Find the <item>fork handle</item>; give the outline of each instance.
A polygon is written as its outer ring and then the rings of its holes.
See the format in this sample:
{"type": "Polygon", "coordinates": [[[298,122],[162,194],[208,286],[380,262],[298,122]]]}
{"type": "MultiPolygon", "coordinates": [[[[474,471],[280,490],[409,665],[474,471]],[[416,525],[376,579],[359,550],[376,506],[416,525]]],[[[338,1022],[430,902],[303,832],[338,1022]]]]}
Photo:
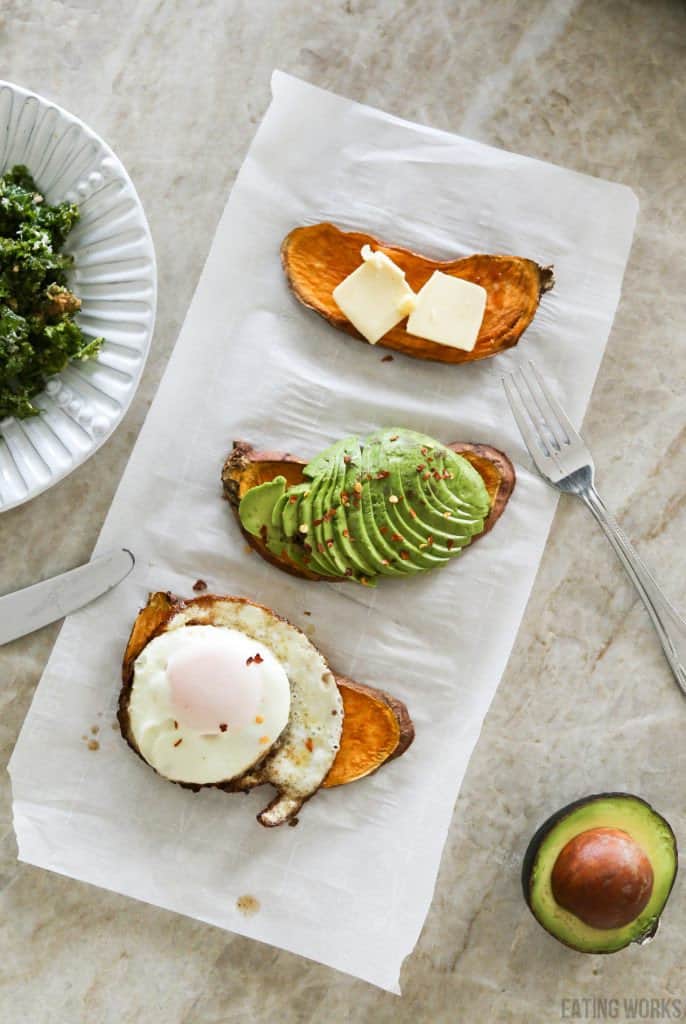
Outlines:
{"type": "Polygon", "coordinates": [[[681,690],[686,696],[686,624],[668,600],[629,540],[605,505],[593,485],[578,494],[595,517],[615,551],[644,604],[657,633],[668,661],[681,690]]]}

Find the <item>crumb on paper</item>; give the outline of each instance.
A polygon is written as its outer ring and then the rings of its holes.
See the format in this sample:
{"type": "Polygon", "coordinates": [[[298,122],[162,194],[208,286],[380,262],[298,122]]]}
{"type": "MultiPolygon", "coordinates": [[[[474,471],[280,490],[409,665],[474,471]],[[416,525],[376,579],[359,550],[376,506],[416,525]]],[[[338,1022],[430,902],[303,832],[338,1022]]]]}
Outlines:
{"type": "Polygon", "coordinates": [[[310,616],[312,615],[311,611],[305,610],[304,610],[303,614],[306,616],[310,616]]]}
{"type": "Polygon", "coordinates": [[[380,361],[384,363],[386,363],[394,360],[394,356],[389,354],[384,356],[383,356],[380,361]]]}
{"type": "Polygon", "coordinates": [[[207,582],[202,579],[197,579],[193,585],[192,589],[196,592],[201,592],[207,590],[208,586],[207,582]]]}
{"type": "Polygon", "coordinates": [[[245,916],[254,916],[260,909],[260,902],[255,896],[248,894],[239,897],[236,902],[237,909],[245,916]]]}
{"type": "Polygon", "coordinates": [[[87,745],[89,750],[96,751],[101,747],[98,741],[94,739],[89,740],[87,745]]]}
{"type": "Polygon", "coordinates": [[[90,730],[92,735],[97,735],[99,731],[99,725],[95,724],[96,725],[92,725],[90,730]]]}

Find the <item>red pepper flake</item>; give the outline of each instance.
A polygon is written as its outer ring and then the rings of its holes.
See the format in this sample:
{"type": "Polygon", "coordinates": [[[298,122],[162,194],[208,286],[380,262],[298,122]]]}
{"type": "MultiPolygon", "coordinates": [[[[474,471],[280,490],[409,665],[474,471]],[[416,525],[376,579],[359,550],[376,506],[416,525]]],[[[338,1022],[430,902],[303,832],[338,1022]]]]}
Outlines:
{"type": "Polygon", "coordinates": [[[433,536],[429,536],[427,539],[427,544],[430,546],[432,546],[434,542],[434,540],[433,536]]]}
{"type": "Polygon", "coordinates": [[[299,495],[296,494],[289,496],[289,501],[291,504],[295,504],[298,500],[298,496],[299,495]]]}
{"type": "Polygon", "coordinates": [[[194,592],[199,592],[207,590],[207,583],[202,579],[197,579],[192,588],[194,592]]]}
{"type": "Polygon", "coordinates": [[[305,746],[308,750],[308,751],[312,752],[314,748],[314,744],[312,739],[309,737],[303,742],[305,742],[305,746]]]}
{"type": "Polygon", "coordinates": [[[360,481],[356,481],[353,488],[354,492],[359,495],[362,491],[362,485],[360,481]]]}
{"type": "Polygon", "coordinates": [[[424,455],[426,457],[430,449],[424,446],[422,446],[421,451],[422,455],[424,455]]]}
{"type": "Polygon", "coordinates": [[[376,479],[381,480],[386,478],[390,476],[390,472],[385,470],[382,470],[376,473],[376,479]]]}
{"type": "Polygon", "coordinates": [[[387,533],[388,529],[389,528],[385,525],[381,525],[379,528],[380,532],[384,534],[387,533]]]}
{"type": "Polygon", "coordinates": [[[342,491],[340,495],[341,504],[346,505],[349,503],[350,497],[348,492],[344,491],[342,491]]]}
{"type": "Polygon", "coordinates": [[[305,551],[309,554],[312,552],[312,547],[308,542],[304,542],[303,547],[305,551]]]}
{"type": "Polygon", "coordinates": [[[394,360],[394,356],[389,354],[382,357],[380,361],[383,363],[386,363],[394,360]]]}
{"type": "Polygon", "coordinates": [[[183,741],[183,738],[179,738],[173,745],[175,748],[179,746],[183,741]]]}
{"type": "Polygon", "coordinates": [[[349,538],[350,536],[349,531],[346,527],[346,529],[343,529],[342,534],[344,537],[349,538]]]}
{"type": "Polygon", "coordinates": [[[448,550],[452,549],[454,545],[454,541],[450,538],[447,542],[446,547],[447,545],[448,550]]]}
{"type": "Polygon", "coordinates": [[[346,568],[345,571],[345,576],[348,577],[352,576],[353,572],[352,568],[346,568]]]}
{"type": "Polygon", "coordinates": [[[411,517],[415,519],[417,518],[417,514],[413,508],[409,507],[408,506],[408,511],[411,517]]]}
{"type": "Polygon", "coordinates": [[[258,652],[253,656],[249,657],[246,661],[246,666],[250,666],[252,664],[261,664],[264,660],[261,654],[258,652]]]}
{"type": "Polygon", "coordinates": [[[391,536],[391,540],[394,542],[404,542],[404,537],[398,533],[394,532],[391,536]]]}
{"type": "Polygon", "coordinates": [[[423,473],[423,478],[424,480],[428,480],[431,476],[431,474],[429,471],[425,471],[427,472],[423,473]]]}
{"type": "Polygon", "coordinates": [[[268,535],[268,529],[265,523],[260,528],[260,536],[262,540],[266,542],[268,535]]]}
{"type": "Polygon", "coordinates": [[[228,727],[227,723],[220,723],[219,726],[220,732],[224,733],[226,732],[228,727]]]}
{"type": "Polygon", "coordinates": [[[441,474],[437,470],[433,470],[433,478],[437,480],[441,480],[441,474]]]}
{"type": "Polygon", "coordinates": [[[317,550],[321,556],[324,554],[324,545],[322,544],[317,544],[317,550]]]}
{"type": "Polygon", "coordinates": [[[323,522],[323,518],[316,518],[318,519],[314,519],[312,524],[315,528],[316,527],[320,526],[323,522]]]}
{"type": "Polygon", "coordinates": [[[425,464],[419,464],[416,468],[417,472],[420,473],[425,470],[425,464]]]}
{"type": "Polygon", "coordinates": [[[329,549],[333,548],[334,544],[334,543],[333,539],[327,539],[326,544],[326,545],[329,549]]]}
{"type": "Polygon", "coordinates": [[[400,554],[401,559],[406,560],[408,560],[410,556],[408,552],[404,550],[401,550],[399,554],[400,554]]]}
{"type": "Polygon", "coordinates": [[[390,441],[393,442],[397,440],[398,440],[399,436],[397,434],[390,437],[390,441]]]}
{"type": "Polygon", "coordinates": [[[352,456],[348,455],[344,455],[343,460],[346,465],[350,464],[352,460],[352,456]]]}

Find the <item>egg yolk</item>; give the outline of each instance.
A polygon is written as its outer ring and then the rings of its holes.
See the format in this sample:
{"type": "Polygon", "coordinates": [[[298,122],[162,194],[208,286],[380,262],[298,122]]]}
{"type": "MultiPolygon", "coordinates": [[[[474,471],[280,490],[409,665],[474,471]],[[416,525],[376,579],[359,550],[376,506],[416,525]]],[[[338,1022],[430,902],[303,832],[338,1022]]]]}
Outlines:
{"type": "Polygon", "coordinates": [[[264,691],[263,657],[256,644],[254,654],[247,657],[244,642],[236,642],[237,638],[229,631],[219,631],[210,639],[205,637],[202,644],[196,643],[171,655],[167,665],[167,674],[175,716],[181,726],[209,735],[233,731],[244,728],[255,720],[264,691]]]}

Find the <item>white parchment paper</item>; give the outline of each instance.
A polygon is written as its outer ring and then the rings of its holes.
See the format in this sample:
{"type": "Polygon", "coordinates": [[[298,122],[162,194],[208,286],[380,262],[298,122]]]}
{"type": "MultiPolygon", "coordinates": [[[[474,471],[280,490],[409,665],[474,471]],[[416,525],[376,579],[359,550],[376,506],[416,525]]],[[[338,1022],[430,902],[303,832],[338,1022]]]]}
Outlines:
{"type": "Polygon", "coordinates": [[[500,374],[523,355],[535,359],[578,424],[586,408],[617,304],[638,206],[631,190],[407,122],[332,95],[278,72],[273,77],[273,100],[238,176],[170,363],[105,523],[97,551],[127,545],[137,553],[136,571],[123,585],[65,622],[11,759],[15,820],[21,859],[282,947],[397,992],[401,961],[413,949],[428,910],[454,803],[481,725],[514,642],[553,516],[556,497],[534,476],[500,388],[500,374]],[[244,595],[266,604],[308,630],[336,671],[388,689],[407,702],[415,721],[417,739],[406,755],[363,783],[319,793],[303,810],[298,828],[262,829],[253,816],[268,800],[264,790],[243,798],[209,790],[195,795],[161,780],[131,753],[111,726],[118,692],[121,655],[133,618],[151,589],[170,589],[187,596],[199,576],[216,591],[244,595]],[[479,440],[504,449],[517,463],[518,483],[512,501],[495,530],[448,568],[419,578],[382,582],[377,590],[297,581],[248,553],[219,484],[220,467],[234,437],[311,456],[344,434],[404,425],[445,440],[479,440]],[[454,257],[480,251],[513,253],[555,265],[557,283],[517,349],[482,363],[452,367],[394,357],[335,331],[290,296],[279,264],[279,243],[292,226],[326,219],[435,256],[454,257]],[[260,911],[243,917],[235,902],[246,893],[258,898],[260,911]],[[101,726],[97,752],[82,739],[93,723],[101,726]]]}

